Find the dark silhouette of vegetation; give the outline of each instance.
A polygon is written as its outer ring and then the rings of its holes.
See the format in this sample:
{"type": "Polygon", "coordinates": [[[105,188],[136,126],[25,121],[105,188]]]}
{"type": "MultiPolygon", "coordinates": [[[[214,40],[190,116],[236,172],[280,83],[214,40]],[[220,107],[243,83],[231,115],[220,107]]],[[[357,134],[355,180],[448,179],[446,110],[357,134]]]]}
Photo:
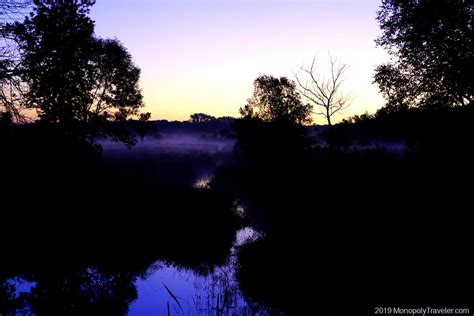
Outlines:
{"type": "Polygon", "coordinates": [[[248,99],[248,104],[240,110],[242,117],[233,123],[233,128],[237,136],[235,150],[246,163],[251,170],[258,173],[266,174],[275,170],[279,170],[281,166],[289,165],[293,166],[297,164],[299,159],[303,159],[305,152],[309,145],[306,128],[302,125],[311,121],[311,112],[312,106],[303,104],[297,91],[295,82],[283,77],[279,79],[269,76],[259,76],[254,83],[255,88],[252,98],[248,99]]]}
{"type": "Polygon", "coordinates": [[[4,128],[8,126],[12,123],[12,116],[10,112],[0,112],[0,126],[4,128]]]}
{"type": "Polygon", "coordinates": [[[150,137],[159,138],[170,136],[177,137],[185,135],[195,136],[197,135],[201,138],[229,140],[234,140],[236,136],[231,126],[236,119],[232,117],[219,117],[215,119],[207,121],[194,123],[190,121],[172,121],[164,120],[148,121],[148,130],[147,132],[150,137]]]}
{"type": "Polygon", "coordinates": [[[217,119],[213,116],[202,113],[197,113],[190,115],[190,122],[195,123],[209,122],[210,121],[216,120],[217,119]]]}
{"type": "Polygon", "coordinates": [[[290,80],[286,77],[276,78],[272,76],[264,75],[254,80],[254,92],[252,97],[248,99],[247,105],[240,109],[240,113],[243,117],[260,119],[269,122],[279,122],[293,124],[306,124],[311,122],[311,114],[312,106],[308,104],[303,104],[297,91],[295,82],[290,80]]]}
{"type": "MultiPolygon", "coordinates": [[[[37,129],[37,139],[32,139],[31,133],[25,133],[25,140],[16,139],[14,148],[5,155],[12,158],[6,162],[4,154],[0,159],[3,165],[17,166],[25,164],[37,150],[36,146],[44,151],[44,161],[36,161],[42,167],[34,171],[16,168],[2,171],[2,179],[9,179],[0,183],[2,192],[11,199],[20,201],[22,193],[16,189],[27,184],[34,189],[23,202],[13,209],[3,208],[0,217],[0,238],[2,246],[2,256],[11,258],[0,263],[0,291],[10,292],[8,280],[19,277],[36,284],[26,296],[5,298],[0,298],[0,312],[7,314],[21,310],[21,306],[26,307],[25,313],[52,314],[124,314],[130,302],[136,299],[134,281],[158,260],[204,274],[227,262],[236,231],[244,224],[243,220],[236,214],[234,201],[229,194],[208,190],[197,190],[184,186],[173,186],[142,175],[152,174],[153,166],[151,161],[122,159],[118,162],[106,160],[103,168],[98,168],[99,163],[90,163],[91,158],[73,144],[69,154],[65,149],[66,145],[58,146],[52,141],[55,134],[38,136],[44,129],[37,129]],[[14,151],[27,145],[28,150],[14,151]],[[14,237],[20,230],[22,238],[14,237]],[[44,139],[53,144],[48,148],[44,139]],[[47,176],[48,184],[43,181],[47,176]]],[[[178,157],[163,167],[160,160],[153,162],[159,167],[174,170],[181,169],[181,165],[190,165],[191,160],[180,162],[178,157]]],[[[172,176],[179,176],[175,171],[172,176]]]]}
{"type": "Polygon", "coordinates": [[[150,128],[150,123],[149,121],[151,117],[151,112],[146,112],[148,113],[141,113],[137,122],[136,123],[135,129],[137,132],[142,142],[150,128]]]}
{"type": "Polygon", "coordinates": [[[284,165],[289,164],[294,165],[290,162],[296,162],[304,153],[309,144],[307,137],[307,130],[302,125],[291,124],[280,122],[265,122],[257,119],[243,118],[234,122],[233,128],[237,136],[237,140],[235,148],[237,154],[242,154],[241,158],[245,159],[256,167],[259,165],[265,169],[280,164],[284,165]]]}
{"type": "Polygon", "coordinates": [[[443,146],[449,152],[437,157],[425,150],[414,155],[408,153],[405,159],[378,148],[345,152],[321,148],[311,150],[311,157],[286,164],[279,156],[265,157],[273,159],[254,167],[250,166],[222,169],[216,172],[216,185],[231,187],[247,209],[255,225],[264,231],[265,237],[260,241],[243,246],[240,250],[238,279],[245,294],[257,301],[280,308],[290,314],[303,315],[309,310],[322,315],[347,315],[362,314],[379,304],[402,304],[409,301],[414,304],[444,302],[450,306],[469,302],[472,292],[464,288],[472,279],[469,266],[471,261],[465,251],[470,245],[466,223],[468,214],[463,215],[463,204],[468,202],[467,188],[458,179],[474,175],[466,157],[459,156],[443,146]],[[451,215],[432,213],[441,204],[452,211],[451,215]],[[447,256],[435,259],[425,254],[439,251],[447,256]],[[434,276],[428,267],[439,271],[434,276]],[[456,158],[448,157],[452,152],[456,158]]]}
{"type": "MultiPolygon", "coordinates": [[[[268,201],[271,197],[265,193],[275,189],[271,194],[287,194],[276,189],[274,185],[285,179],[291,182],[306,172],[304,169],[308,163],[310,143],[306,126],[301,124],[311,119],[311,105],[302,105],[296,88],[296,84],[285,78],[278,79],[266,76],[260,76],[255,82],[255,88],[254,95],[245,108],[240,110],[243,117],[233,122],[233,128],[237,136],[237,141],[235,145],[235,152],[240,168],[235,175],[229,174],[224,170],[218,172],[215,181],[216,186],[230,187],[232,191],[236,191],[234,185],[240,187],[244,190],[243,194],[255,201],[268,201]],[[227,176],[236,178],[226,183],[227,176]],[[252,104],[258,111],[253,113],[252,104]]],[[[263,219],[257,223],[269,231],[278,226],[273,224],[281,219],[280,214],[272,211],[271,207],[264,206],[256,202],[259,206],[259,214],[252,214],[257,218],[263,219]]],[[[280,190],[287,187],[281,185],[280,190]]]]}
{"type": "MultiPolygon", "coordinates": [[[[109,271],[102,269],[81,267],[74,271],[60,271],[44,273],[31,273],[25,276],[25,280],[36,282],[36,284],[29,294],[24,292],[17,296],[15,294],[15,285],[10,285],[9,291],[10,297],[1,303],[0,311],[7,315],[15,314],[56,315],[98,315],[102,314],[117,315],[125,315],[128,311],[128,305],[137,298],[137,292],[134,283],[140,272],[109,271]]],[[[0,287],[6,283],[0,278],[0,287]]]]}
{"type": "MultiPolygon", "coordinates": [[[[350,104],[340,88],[346,66],[332,59],[329,80],[318,78],[314,60],[310,68],[301,68],[309,81],[261,76],[254,81],[254,92],[237,119],[194,113],[187,122],[150,121],[150,113],[142,113],[135,122],[127,119],[137,115],[143,99],[137,85],[140,71],[119,41],[99,39],[93,35],[93,23],[87,15],[92,1],[35,2],[33,14],[22,22],[10,23],[2,30],[19,46],[19,59],[1,59],[0,82],[3,88],[17,85],[13,93],[3,89],[0,118],[0,190],[3,198],[0,225],[1,256],[0,265],[0,314],[33,313],[44,315],[124,314],[137,295],[134,283],[157,260],[205,274],[228,262],[237,229],[249,224],[261,231],[260,239],[237,248],[237,277],[241,290],[253,303],[269,305],[271,311],[282,311],[290,315],[347,315],[374,314],[375,306],[415,306],[472,307],[473,283],[469,207],[472,203],[469,182],[474,176],[472,78],[472,3],[468,1],[383,1],[377,18],[384,32],[377,43],[391,50],[396,62],[378,67],[374,78],[389,102],[375,114],[355,116],[335,125],[330,118],[350,104]],[[156,152],[142,144],[133,150],[119,147],[117,151],[96,145],[93,140],[100,132],[125,140],[129,127],[143,140],[146,134],[161,140],[168,135],[192,135],[221,141],[236,138],[233,154],[183,154],[156,152]],[[38,110],[40,122],[32,124],[15,124],[22,106],[38,110]],[[320,106],[329,126],[308,126],[314,106],[320,106]],[[34,282],[32,290],[17,296],[14,278],[34,282]],[[207,185],[194,185],[201,175],[218,168],[207,185]],[[246,208],[246,219],[238,215],[239,206],[246,208]],[[391,142],[400,147],[390,150],[391,142]],[[311,103],[302,102],[301,95],[311,103]]],[[[219,314],[228,298],[217,296],[211,307],[219,314]]],[[[171,287],[164,285],[170,300],[181,306],[171,287]]]]}
{"type": "Polygon", "coordinates": [[[18,63],[18,53],[16,45],[5,29],[5,25],[21,18],[26,14],[27,10],[31,5],[33,1],[7,0],[2,0],[0,3],[0,111],[10,113],[17,122],[24,120],[19,107],[19,96],[21,89],[21,85],[18,78],[15,74],[15,70],[18,63]]]}
{"type": "MultiPolygon", "coordinates": [[[[474,176],[471,150],[473,146],[471,82],[466,72],[450,83],[447,71],[456,71],[458,65],[454,56],[449,57],[440,50],[426,51],[450,44],[462,46],[458,54],[464,54],[459,61],[465,66],[472,63],[472,54],[463,49],[472,39],[461,40],[456,38],[468,32],[468,27],[452,36],[435,33],[449,26],[448,20],[441,19],[435,29],[407,25],[407,38],[398,37],[392,42],[397,62],[396,67],[405,67],[419,78],[405,77],[404,73],[384,74],[379,66],[376,75],[376,83],[390,82],[388,105],[373,115],[367,114],[351,118],[331,127],[331,137],[345,146],[326,146],[318,139],[327,135],[327,129],[319,128],[319,133],[306,133],[314,128],[303,129],[301,138],[272,124],[273,120],[252,118],[250,107],[241,114],[249,114],[233,123],[238,139],[235,149],[239,163],[222,167],[216,171],[213,186],[232,191],[246,207],[253,224],[262,230],[264,237],[239,249],[238,279],[243,292],[257,302],[276,307],[291,315],[315,314],[326,315],[373,314],[375,306],[435,303],[443,302],[446,306],[470,306],[471,290],[464,289],[473,280],[469,268],[472,263],[465,250],[471,247],[463,204],[470,205],[468,189],[462,182],[474,176]],[[446,256],[433,258],[426,253],[442,253],[446,256]],[[438,74],[447,79],[440,85],[438,74]],[[450,212],[434,212],[441,207],[450,212]]],[[[429,13],[429,1],[384,1],[378,21],[394,14],[401,21],[410,20],[426,27],[432,25],[431,16],[417,16],[422,12],[429,13]]],[[[399,36],[397,20],[391,20],[382,26],[386,39],[399,36]]],[[[454,2],[452,10],[473,14],[469,2],[454,2]]],[[[448,3],[433,5],[435,15],[444,17],[445,12],[437,11],[448,3]]],[[[451,24],[466,23],[462,17],[451,24]]],[[[308,86],[300,81],[300,89],[308,86]]],[[[310,66],[308,75],[314,72],[310,66]]]]}
{"type": "Polygon", "coordinates": [[[311,66],[307,67],[301,67],[300,70],[306,78],[302,79],[300,74],[295,75],[301,93],[313,106],[322,109],[315,112],[315,114],[323,116],[327,121],[329,127],[333,126],[331,119],[335,114],[342,114],[342,112],[350,106],[350,98],[348,94],[343,91],[342,84],[344,83],[345,79],[344,75],[348,68],[346,64],[340,63],[329,54],[330,64],[330,75],[326,77],[321,77],[316,64],[316,55],[313,59],[311,66]]]}
{"type": "Polygon", "coordinates": [[[137,114],[138,109],[142,106],[142,97],[138,84],[140,71],[133,63],[130,55],[125,48],[118,40],[101,39],[94,37],[94,22],[87,16],[93,1],[77,1],[53,2],[35,1],[34,12],[22,22],[9,23],[5,29],[18,46],[20,53],[20,61],[16,68],[17,75],[27,90],[21,95],[23,107],[36,109],[42,122],[59,124],[65,128],[72,129],[79,124],[87,124],[97,130],[99,124],[112,120],[122,121],[131,115],[137,114]]]}
{"type": "Polygon", "coordinates": [[[455,0],[449,1],[415,1],[383,0],[377,18],[383,33],[376,41],[378,45],[387,49],[394,59],[394,62],[381,65],[377,67],[374,80],[378,84],[380,91],[387,97],[389,107],[446,107],[467,105],[473,102],[474,80],[472,68],[474,31],[473,27],[474,15],[474,9],[472,1],[455,0]]]}
{"type": "Polygon", "coordinates": [[[21,114],[21,108],[20,104],[22,99],[20,95],[22,90],[22,88],[18,77],[14,75],[11,69],[13,63],[11,59],[1,59],[0,64],[0,113],[9,113],[17,122],[21,122],[23,120],[23,116],[21,114]]]}
{"type": "Polygon", "coordinates": [[[285,165],[297,165],[299,159],[303,159],[308,143],[306,129],[302,124],[311,122],[311,105],[302,103],[294,82],[284,77],[279,79],[269,76],[260,76],[254,82],[254,92],[247,105],[240,109],[242,117],[233,123],[233,128],[237,136],[235,150],[251,171],[262,175],[270,173],[285,165]]]}

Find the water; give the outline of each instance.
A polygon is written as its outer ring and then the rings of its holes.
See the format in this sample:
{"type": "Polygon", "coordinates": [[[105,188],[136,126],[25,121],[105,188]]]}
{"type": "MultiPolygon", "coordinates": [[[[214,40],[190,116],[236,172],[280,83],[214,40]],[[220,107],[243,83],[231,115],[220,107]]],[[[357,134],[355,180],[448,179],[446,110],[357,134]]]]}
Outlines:
{"type": "Polygon", "coordinates": [[[188,269],[183,269],[166,263],[158,262],[150,268],[146,277],[139,280],[135,283],[138,293],[138,298],[130,307],[128,316],[151,315],[167,315],[169,307],[171,315],[211,315],[215,314],[236,315],[257,312],[260,307],[247,301],[239,290],[238,283],[235,278],[236,258],[235,253],[238,246],[256,239],[260,235],[249,226],[238,231],[228,262],[223,266],[215,269],[208,274],[203,275],[188,269]]]}
{"type": "MultiPolygon", "coordinates": [[[[259,233],[249,227],[238,230],[232,244],[232,237],[238,226],[234,226],[228,217],[220,215],[232,210],[217,208],[213,202],[222,199],[219,195],[195,194],[187,193],[186,197],[197,200],[200,204],[180,204],[181,208],[171,207],[168,213],[162,213],[156,225],[147,220],[145,227],[129,231],[130,238],[119,240],[129,242],[123,246],[121,260],[102,262],[93,258],[94,250],[81,249],[87,257],[84,262],[68,261],[54,262],[55,258],[63,260],[63,249],[48,245],[56,256],[49,258],[48,254],[25,256],[25,260],[18,258],[18,262],[28,262],[23,266],[14,262],[7,266],[14,272],[0,271],[0,315],[48,315],[71,314],[85,315],[92,314],[115,315],[266,315],[265,308],[245,298],[236,279],[238,246],[257,240],[259,233]],[[144,248],[144,252],[127,251],[144,248]],[[3,300],[2,294],[7,294],[8,299],[3,300]],[[199,217],[192,216],[199,211],[199,217]],[[202,258],[196,255],[202,253],[202,258]]],[[[188,146],[184,153],[174,153],[175,147],[168,144],[170,155],[164,149],[164,144],[151,144],[160,146],[161,151],[156,152],[143,144],[144,149],[138,146],[131,150],[120,148],[103,148],[106,160],[117,165],[117,171],[134,173],[145,165],[143,174],[153,179],[157,179],[165,184],[174,183],[195,188],[197,193],[208,193],[215,167],[230,154],[229,149],[215,145],[202,147],[188,146]]],[[[243,217],[245,211],[236,200],[232,211],[243,217]]],[[[144,216],[134,212],[124,224],[124,228],[137,216],[144,216]]],[[[120,241],[113,241],[109,245],[120,245],[120,241]]],[[[65,241],[74,238],[63,236],[65,241]]]]}
{"type": "MultiPolygon", "coordinates": [[[[43,277],[38,278],[44,283],[26,281],[21,277],[17,277],[7,280],[5,285],[12,286],[13,291],[11,295],[20,301],[22,297],[33,297],[25,302],[40,302],[40,315],[69,310],[77,308],[66,303],[70,292],[73,296],[73,301],[77,300],[83,305],[75,312],[82,313],[87,313],[89,305],[97,304],[99,298],[106,299],[101,302],[112,300],[112,305],[105,305],[104,312],[115,314],[125,313],[130,316],[149,315],[266,315],[265,309],[258,305],[248,301],[241,292],[236,278],[237,258],[236,253],[239,246],[254,241],[259,237],[259,233],[249,227],[238,230],[227,262],[223,265],[216,267],[205,273],[199,270],[188,269],[166,262],[158,261],[151,265],[141,277],[134,277],[130,278],[127,272],[112,273],[102,272],[94,268],[90,268],[73,272],[62,278],[47,281],[45,286],[43,277]],[[41,293],[47,289],[39,300],[33,293],[41,293]],[[118,306],[115,312],[110,308],[114,304],[118,306]],[[59,297],[55,297],[57,291],[62,292],[59,297]],[[136,291],[137,297],[129,294],[136,291]],[[78,288],[70,286],[77,283],[78,288]],[[51,283],[55,289],[51,291],[51,283]],[[113,303],[114,299],[119,303],[113,303]]],[[[8,315],[36,315],[30,309],[29,303],[25,303],[8,315]]]]}

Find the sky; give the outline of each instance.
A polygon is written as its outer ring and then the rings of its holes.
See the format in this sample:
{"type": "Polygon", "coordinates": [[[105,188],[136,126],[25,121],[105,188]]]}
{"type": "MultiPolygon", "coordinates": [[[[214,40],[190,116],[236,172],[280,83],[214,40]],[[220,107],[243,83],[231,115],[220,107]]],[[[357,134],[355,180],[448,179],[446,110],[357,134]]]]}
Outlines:
{"type": "MultiPolygon", "coordinates": [[[[292,79],[301,66],[309,65],[316,54],[322,75],[327,73],[328,53],[350,66],[346,74],[345,90],[353,97],[352,105],[339,119],[356,114],[371,113],[383,106],[384,101],[371,79],[375,66],[387,60],[389,56],[380,48],[376,48],[374,41],[380,33],[375,17],[381,0],[121,0],[98,0],[91,12],[91,17],[95,20],[96,34],[102,37],[117,38],[125,45],[142,71],[141,84],[145,105],[143,112],[152,112],[152,119],[187,120],[190,114],[201,112],[215,116],[238,116],[238,110],[253,93],[253,81],[260,75],[285,76],[292,79]]],[[[324,118],[315,116],[315,123],[324,123],[324,118]]]]}

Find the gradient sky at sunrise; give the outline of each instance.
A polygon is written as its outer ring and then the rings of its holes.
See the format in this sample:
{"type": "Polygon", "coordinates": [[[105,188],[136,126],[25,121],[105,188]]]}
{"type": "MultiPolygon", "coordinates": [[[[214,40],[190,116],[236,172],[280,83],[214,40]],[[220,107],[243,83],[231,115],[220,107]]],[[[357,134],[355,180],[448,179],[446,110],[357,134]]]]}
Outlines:
{"type": "MultiPolygon", "coordinates": [[[[146,105],[145,111],[151,111],[153,119],[186,120],[191,113],[202,112],[217,116],[238,116],[238,110],[252,94],[254,78],[263,74],[293,78],[300,65],[310,63],[317,52],[323,66],[326,62],[328,51],[350,66],[347,76],[346,88],[354,98],[352,107],[345,112],[345,116],[374,111],[385,103],[375,86],[371,84],[374,67],[388,58],[381,48],[375,48],[374,40],[380,32],[375,17],[381,0],[172,0],[98,0],[90,15],[96,22],[96,34],[105,37],[115,37],[122,41],[132,55],[136,64],[142,69],[141,85],[146,105]]],[[[325,122],[319,117],[317,123],[325,122]]]]}

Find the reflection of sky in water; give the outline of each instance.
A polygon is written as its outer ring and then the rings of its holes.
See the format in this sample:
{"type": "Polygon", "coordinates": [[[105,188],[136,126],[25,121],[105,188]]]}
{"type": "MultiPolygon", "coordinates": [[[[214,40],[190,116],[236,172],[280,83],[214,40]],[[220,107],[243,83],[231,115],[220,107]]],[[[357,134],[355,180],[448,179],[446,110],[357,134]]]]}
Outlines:
{"type": "MultiPolygon", "coordinates": [[[[226,265],[215,269],[208,275],[201,275],[190,270],[181,269],[172,265],[159,262],[152,266],[145,277],[135,281],[138,298],[129,305],[129,315],[168,315],[168,303],[171,315],[215,315],[220,313],[234,315],[248,314],[259,315],[265,315],[261,307],[246,301],[239,289],[239,285],[235,278],[236,256],[236,247],[260,237],[258,233],[251,228],[245,228],[237,231],[231,254],[226,265]],[[178,298],[181,308],[176,302],[167,288],[178,298]]],[[[234,142],[195,138],[191,137],[170,137],[165,140],[161,139],[150,139],[142,143],[140,141],[133,149],[129,150],[122,145],[109,142],[103,142],[105,156],[116,156],[120,157],[149,155],[153,157],[163,153],[184,154],[194,154],[205,153],[209,154],[216,160],[219,155],[231,153],[234,142]]],[[[198,164],[194,167],[199,170],[193,181],[195,188],[208,189],[213,176],[214,165],[204,167],[198,164]]],[[[29,292],[34,284],[26,282],[20,279],[12,279],[8,281],[14,283],[17,297],[22,292],[29,292]]],[[[236,200],[235,211],[241,215],[245,214],[245,209],[236,200]]],[[[196,156],[192,155],[183,160],[187,162],[193,162],[196,156]]],[[[156,165],[161,166],[162,160],[156,165]]],[[[165,163],[164,168],[169,168],[165,163]]]]}
{"type": "Polygon", "coordinates": [[[28,282],[22,278],[21,277],[17,277],[11,279],[7,281],[7,284],[14,285],[15,289],[15,296],[17,297],[23,293],[27,293],[31,291],[31,289],[37,284],[34,282],[28,282]]]}
{"type": "MultiPolygon", "coordinates": [[[[227,265],[216,269],[209,275],[199,275],[191,271],[160,263],[151,268],[148,277],[135,281],[138,293],[138,299],[130,305],[129,315],[166,315],[169,303],[171,315],[204,315],[215,314],[218,301],[221,308],[225,305],[232,309],[232,313],[239,314],[249,312],[250,308],[243,298],[238,288],[238,284],[235,279],[235,247],[227,265]],[[177,297],[181,307],[176,303],[174,299],[168,292],[166,287],[177,297]]],[[[232,153],[234,141],[210,139],[205,139],[191,135],[169,135],[163,138],[146,138],[144,142],[140,142],[131,150],[126,150],[122,145],[109,142],[103,142],[105,156],[124,155],[157,155],[169,153],[180,155],[206,153],[212,155],[223,153],[232,153]]],[[[203,168],[199,167],[199,172],[193,183],[193,187],[197,189],[208,189],[213,177],[214,167],[203,168]]],[[[251,228],[245,228],[237,232],[234,246],[238,246],[253,240],[257,237],[257,233],[251,228]]],[[[236,211],[242,215],[246,211],[236,202],[236,211]]]]}
{"type": "MultiPolygon", "coordinates": [[[[216,268],[209,275],[201,275],[190,270],[179,268],[172,265],[159,262],[150,267],[146,277],[135,281],[138,297],[129,307],[129,316],[153,315],[168,315],[168,303],[171,315],[214,315],[218,314],[229,315],[241,315],[245,314],[256,315],[268,315],[263,307],[246,301],[239,289],[239,285],[235,278],[236,256],[236,248],[246,243],[251,242],[260,237],[259,233],[247,226],[237,232],[230,256],[226,265],[216,268]],[[166,288],[173,293],[180,305],[175,300],[166,288]]],[[[13,278],[6,282],[15,286],[15,294],[18,298],[22,293],[29,293],[35,285],[20,278],[13,278]]]]}
{"type": "Polygon", "coordinates": [[[198,178],[194,184],[193,187],[197,189],[209,189],[210,187],[210,183],[212,180],[212,176],[203,176],[205,177],[198,178]]]}
{"type": "MultiPolygon", "coordinates": [[[[238,288],[238,284],[235,278],[235,248],[234,246],[231,256],[227,265],[216,269],[209,275],[205,276],[199,275],[189,270],[180,269],[172,266],[158,263],[150,270],[149,276],[136,282],[138,294],[138,299],[130,305],[129,316],[148,315],[167,315],[167,304],[169,303],[171,315],[209,315],[216,314],[218,305],[220,310],[224,309],[231,314],[241,314],[253,312],[258,308],[245,301],[238,288]],[[181,305],[181,309],[164,287],[166,286],[176,297],[181,305]]],[[[236,233],[235,246],[255,240],[258,236],[257,232],[250,228],[245,228],[236,233]]]]}

